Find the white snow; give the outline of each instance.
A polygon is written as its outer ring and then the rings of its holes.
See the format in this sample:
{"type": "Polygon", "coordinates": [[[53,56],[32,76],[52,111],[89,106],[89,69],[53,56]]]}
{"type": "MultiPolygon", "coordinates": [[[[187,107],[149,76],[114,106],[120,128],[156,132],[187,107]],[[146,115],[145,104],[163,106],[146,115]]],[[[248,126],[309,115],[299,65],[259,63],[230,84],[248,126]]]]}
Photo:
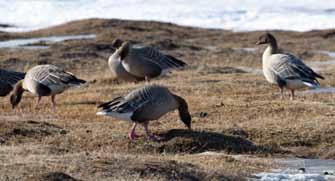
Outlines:
{"type": "Polygon", "coordinates": [[[18,26],[14,28],[2,28],[2,30],[11,31],[24,31],[51,26],[74,20],[89,18],[114,18],[138,20],[152,20],[176,23],[178,24],[210,28],[231,29],[235,31],[242,31],[280,29],[302,31],[317,29],[334,28],[335,24],[335,1],[325,0],[297,0],[293,1],[289,0],[279,0],[275,1],[261,0],[214,0],[210,1],[196,0],[90,0],[0,0],[0,23],[6,23],[18,26]]]}

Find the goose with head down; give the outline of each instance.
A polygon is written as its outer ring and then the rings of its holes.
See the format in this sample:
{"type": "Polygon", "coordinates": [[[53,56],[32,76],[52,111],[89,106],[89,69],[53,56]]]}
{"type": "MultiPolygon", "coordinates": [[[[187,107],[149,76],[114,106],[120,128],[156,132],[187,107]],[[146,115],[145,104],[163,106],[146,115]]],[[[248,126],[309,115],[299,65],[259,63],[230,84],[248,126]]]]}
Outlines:
{"type": "Polygon", "coordinates": [[[36,107],[38,106],[40,101],[43,96],[51,96],[52,105],[53,105],[54,109],[56,105],[55,100],[55,96],[61,93],[67,89],[74,86],[78,86],[85,83],[86,81],[79,79],[71,73],[63,70],[63,69],[53,65],[39,65],[30,69],[26,74],[25,78],[17,83],[11,96],[10,99],[13,109],[18,105],[21,100],[23,92],[27,91],[38,97],[36,107]]]}
{"type": "Polygon", "coordinates": [[[280,90],[281,98],[283,98],[283,91],[284,87],[291,91],[291,100],[295,99],[294,98],[294,91],[301,88],[305,87],[316,88],[320,86],[318,78],[324,79],[324,77],[313,71],[311,68],[304,64],[302,60],[292,54],[286,53],[281,52],[278,48],[277,42],[274,36],[270,33],[266,33],[259,37],[257,45],[263,44],[267,44],[268,46],[264,52],[262,58],[263,73],[267,81],[278,86],[280,90]]]}
{"type": "Polygon", "coordinates": [[[191,130],[191,116],[188,110],[188,106],[185,100],[181,97],[170,92],[166,87],[158,85],[153,84],[149,84],[142,87],[131,92],[127,95],[123,97],[118,97],[114,99],[99,106],[102,110],[96,113],[98,115],[102,115],[114,117],[119,119],[133,122],[133,126],[129,134],[129,137],[132,141],[138,137],[135,132],[136,127],[139,123],[144,127],[146,134],[153,140],[159,141],[161,138],[151,134],[148,129],[148,122],[154,120],[158,120],[162,116],[171,111],[178,109],[180,118],[183,123],[191,130]]]}
{"type": "Polygon", "coordinates": [[[7,96],[13,89],[16,83],[24,78],[25,74],[25,73],[13,71],[8,70],[0,69],[0,96],[7,96]]]}
{"type": "MultiPolygon", "coordinates": [[[[172,56],[164,54],[152,47],[146,46],[132,46],[128,41],[122,42],[124,41],[118,39],[114,41],[113,46],[117,48],[109,60],[110,68],[111,66],[112,62],[119,62],[118,66],[121,64],[123,69],[130,75],[139,79],[144,79],[148,80],[165,74],[172,69],[182,68],[182,67],[186,66],[186,63],[172,56]]],[[[111,68],[115,70],[117,68],[111,68]]]]}

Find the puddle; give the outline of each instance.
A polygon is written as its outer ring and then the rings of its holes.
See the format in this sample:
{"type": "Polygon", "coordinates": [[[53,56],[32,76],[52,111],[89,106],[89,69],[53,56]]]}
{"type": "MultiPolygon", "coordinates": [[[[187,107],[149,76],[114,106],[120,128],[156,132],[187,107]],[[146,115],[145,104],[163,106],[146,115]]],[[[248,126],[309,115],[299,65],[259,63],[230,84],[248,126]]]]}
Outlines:
{"type": "Polygon", "coordinates": [[[67,40],[72,40],[91,39],[95,39],[96,37],[96,35],[92,34],[88,35],[77,35],[61,36],[57,36],[41,37],[37,38],[21,39],[16,39],[5,41],[0,41],[0,48],[20,48],[33,49],[48,48],[48,46],[40,45],[33,45],[36,44],[41,43],[45,44],[48,43],[52,43],[59,42],[67,40]]]}
{"type": "Polygon", "coordinates": [[[292,159],[276,159],[277,164],[284,165],[285,169],[281,169],[273,170],[273,172],[266,172],[255,174],[258,179],[250,179],[253,180],[276,181],[287,181],[291,180],[298,181],[318,181],[335,180],[335,174],[334,176],[335,166],[335,160],[310,159],[304,159],[294,158],[292,159]],[[302,167],[305,171],[305,172],[301,170],[302,167]]]}
{"type": "Polygon", "coordinates": [[[299,93],[306,94],[313,94],[328,93],[335,93],[335,87],[324,87],[322,88],[321,88],[306,90],[299,93]]]}

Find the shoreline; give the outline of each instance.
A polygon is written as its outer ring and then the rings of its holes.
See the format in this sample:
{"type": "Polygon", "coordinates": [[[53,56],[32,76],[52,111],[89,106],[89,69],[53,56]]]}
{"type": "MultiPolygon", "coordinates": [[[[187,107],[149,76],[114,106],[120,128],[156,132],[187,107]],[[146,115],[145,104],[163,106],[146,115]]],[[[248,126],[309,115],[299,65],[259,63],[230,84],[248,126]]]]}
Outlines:
{"type": "MultiPolygon", "coordinates": [[[[87,18],[89,19],[84,19],[74,20],[45,27],[37,28],[33,28],[29,30],[23,31],[2,31],[3,33],[14,34],[27,34],[35,32],[41,32],[46,31],[73,24],[92,21],[107,21],[124,22],[135,23],[133,24],[140,23],[148,23],[161,24],[167,26],[172,26],[184,28],[199,29],[213,31],[221,31],[235,33],[247,33],[268,32],[278,32],[299,33],[303,33],[301,34],[307,33],[324,32],[335,31],[335,27],[333,28],[317,29],[313,29],[302,31],[298,31],[286,29],[274,29],[252,30],[247,30],[239,31],[231,29],[219,28],[210,28],[198,26],[186,25],[179,24],[177,23],[160,21],[152,20],[140,20],[124,19],[110,18],[112,19],[104,18],[87,18]]],[[[12,28],[16,27],[20,28],[21,27],[17,25],[7,24],[1,24],[0,22],[0,27],[3,28],[12,28]]]]}

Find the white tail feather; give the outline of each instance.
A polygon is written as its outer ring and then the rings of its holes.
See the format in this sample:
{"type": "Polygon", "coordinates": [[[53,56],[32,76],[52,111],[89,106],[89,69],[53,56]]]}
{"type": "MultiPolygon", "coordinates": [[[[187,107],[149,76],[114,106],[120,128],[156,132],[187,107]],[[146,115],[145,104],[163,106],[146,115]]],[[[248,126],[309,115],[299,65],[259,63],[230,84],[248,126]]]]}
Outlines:
{"type": "Polygon", "coordinates": [[[100,111],[96,113],[96,115],[109,116],[123,120],[128,121],[132,121],[131,118],[133,114],[133,112],[122,113],[112,112],[100,111]]]}
{"type": "Polygon", "coordinates": [[[311,88],[320,88],[320,85],[316,83],[312,84],[314,83],[304,82],[302,83],[311,88]]]}

